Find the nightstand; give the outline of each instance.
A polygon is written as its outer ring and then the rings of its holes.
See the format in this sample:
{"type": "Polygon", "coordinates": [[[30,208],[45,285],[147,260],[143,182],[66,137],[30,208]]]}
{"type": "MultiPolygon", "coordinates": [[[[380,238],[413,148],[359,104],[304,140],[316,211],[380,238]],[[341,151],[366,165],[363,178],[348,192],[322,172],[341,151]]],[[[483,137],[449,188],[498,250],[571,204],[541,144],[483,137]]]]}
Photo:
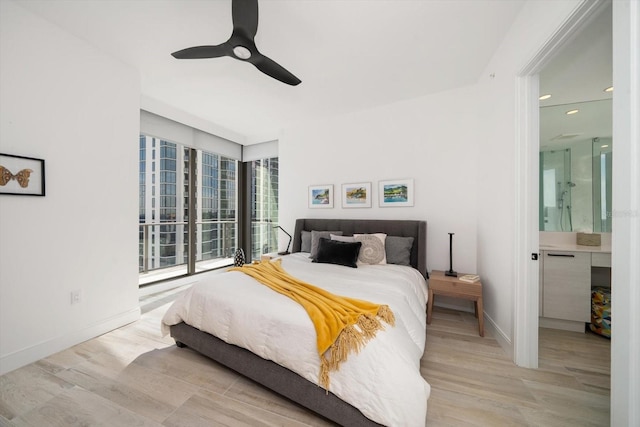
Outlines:
{"type": "Polygon", "coordinates": [[[483,301],[481,281],[470,283],[457,279],[465,273],[458,273],[458,277],[445,276],[444,271],[432,271],[429,276],[428,285],[427,324],[431,324],[433,303],[435,295],[440,295],[470,300],[474,301],[475,315],[478,319],[479,327],[479,336],[484,337],[483,301]]]}

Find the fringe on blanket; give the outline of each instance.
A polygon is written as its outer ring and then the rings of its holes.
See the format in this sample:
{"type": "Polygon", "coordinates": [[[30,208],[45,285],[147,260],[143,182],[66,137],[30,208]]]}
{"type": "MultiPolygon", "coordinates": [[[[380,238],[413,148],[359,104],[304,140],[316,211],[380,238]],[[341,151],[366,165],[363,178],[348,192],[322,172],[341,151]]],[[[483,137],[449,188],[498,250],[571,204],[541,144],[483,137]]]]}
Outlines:
{"type": "Polygon", "coordinates": [[[320,356],[321,362],[319,380],[320,385],[328,392],[330,384],[330,372],[339,370],[341,364],[347,360],[349,354],[353,352],[358,353],[361,349],[370,339],[374,338],[377,332],[384,329],[384,325],[379,321],[381,320],[392,326],[395,326],[395,318],[391,309],[386,305],[381,305],[376,316],[369,314],[361,314],[358,318],[355,324],[346,326],[341,332],[333,344],[320,356]]]}

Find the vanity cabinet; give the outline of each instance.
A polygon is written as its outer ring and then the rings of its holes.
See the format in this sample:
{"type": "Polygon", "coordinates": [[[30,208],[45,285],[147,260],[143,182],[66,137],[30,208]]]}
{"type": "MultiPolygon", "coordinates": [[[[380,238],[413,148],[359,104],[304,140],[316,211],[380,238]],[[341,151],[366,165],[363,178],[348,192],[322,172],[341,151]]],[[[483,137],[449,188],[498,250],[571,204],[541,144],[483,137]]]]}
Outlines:
{"type": "Polygon", "coordinates": [[[550,250],[543,252],[543,262],[541,278],[542,292],[542,317],[564,321],[569,325],[573,322],[579,322],[574,325],[576,330],[584,329],[584,322],[590,322],[591,265],[591,252],[560,251],[550,250]]]}

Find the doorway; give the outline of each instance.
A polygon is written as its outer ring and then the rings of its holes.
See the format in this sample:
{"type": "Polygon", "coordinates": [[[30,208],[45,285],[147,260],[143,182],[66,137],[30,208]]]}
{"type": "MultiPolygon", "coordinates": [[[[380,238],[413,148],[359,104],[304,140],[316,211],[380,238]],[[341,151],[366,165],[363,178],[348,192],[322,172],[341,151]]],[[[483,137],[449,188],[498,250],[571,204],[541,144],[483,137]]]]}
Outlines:
{"type": "MultiPolygon", "coordinates": [[[[632,0],[613,1],[613,31],[615,43],[613,47],[614,82],[618,94],[613,101],[614,135],[618,155],[613,157],[613,181],[618,183],[613,190],[612,213],[613,218],[612,241],[612,281],[618,298],[614,300],[612,309],[616,312],[616,317],[623,320],[616,329],[611,345],[611,425],[640,425],[640,411],[637,405],[637,398],[640,394],[640,373],[637,362],[640,351],[640,310],[640,294],[636,285],[640,282],[637,255],[640,251],[640,229],[637,224],[640,187],[640,161],[637,144],[640,139],[640,94],[637,80],[640,68],[640,57],[633,54],[640,51],[640,4],[632,0]]],[[[537,367],[538,353],[538,263],[526,260],[538,249],[538,195],[533,196],[530,189],[538,190],[537,170],[538,120],[538,74],[548,60],[578,28],[586,24],[595,11],[608,3],[584,0],[566,20],[558,32],[521,71],[517,79],[518,101],[516,105],[516,120],[520,133],[518,138],[517,168],[523,174],[517,179],[516,234],[515,240],[516,276],[514,311],[514,360],[519,366],[537,367]],[[531,168],[532,164],[536,167],[534,176],[531,168]]]]}
{"type": "Polygon", "coordinates": [[[518,80],[518,93],[521,100],[517,114],[522,143],[518,155],[518,168],[522,174],[517,186],[517,191],[520,195],[516,209],[516,246],[519,259],[531,259],[531,261],[516,264],[516,279],[517,283],[514,294],[514,361],[520,366],[538,368],[538,353],[540,297],[539,277],[540,275],[538,257],[539,250],[540,200],[540,157],[540,75],[584,29],[588,27],[607,7],[611,8],[611,2],[599,2],[585,1],[580,4],[555,35],[523,69],[518,80]]]}

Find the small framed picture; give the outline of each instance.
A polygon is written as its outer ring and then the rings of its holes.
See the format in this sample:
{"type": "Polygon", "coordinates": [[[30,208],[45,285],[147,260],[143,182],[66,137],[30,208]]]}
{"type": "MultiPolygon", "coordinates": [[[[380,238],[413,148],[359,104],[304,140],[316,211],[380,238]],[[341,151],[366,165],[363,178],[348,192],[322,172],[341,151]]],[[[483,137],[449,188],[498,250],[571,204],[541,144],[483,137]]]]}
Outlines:
{"type": "Polygon", "coordinates": [[[319,185],[309,186],[309,208],[333,208],[333,185],[332,184],[328,185],[319,185]]]}
{"type": "Polygon", "coordinates": [[[413,179],[398,179],[394,180],[379,181],[379,207],[408,207],[414,205],[414,183],[413,179]]]}
{"type": "Polygon", "coordinates": [[[371,202],[372,195],[371,190],[371,182],[363,182],[365,183],[342,184],[342,208],[370,208],[372,203],[371,202]]]}
{"type": "Polygon", "coordinates": [[[41,196],[45,196],[45,173],[44,160],[40,159],[0,153],[0,194],[41,196]]]}

